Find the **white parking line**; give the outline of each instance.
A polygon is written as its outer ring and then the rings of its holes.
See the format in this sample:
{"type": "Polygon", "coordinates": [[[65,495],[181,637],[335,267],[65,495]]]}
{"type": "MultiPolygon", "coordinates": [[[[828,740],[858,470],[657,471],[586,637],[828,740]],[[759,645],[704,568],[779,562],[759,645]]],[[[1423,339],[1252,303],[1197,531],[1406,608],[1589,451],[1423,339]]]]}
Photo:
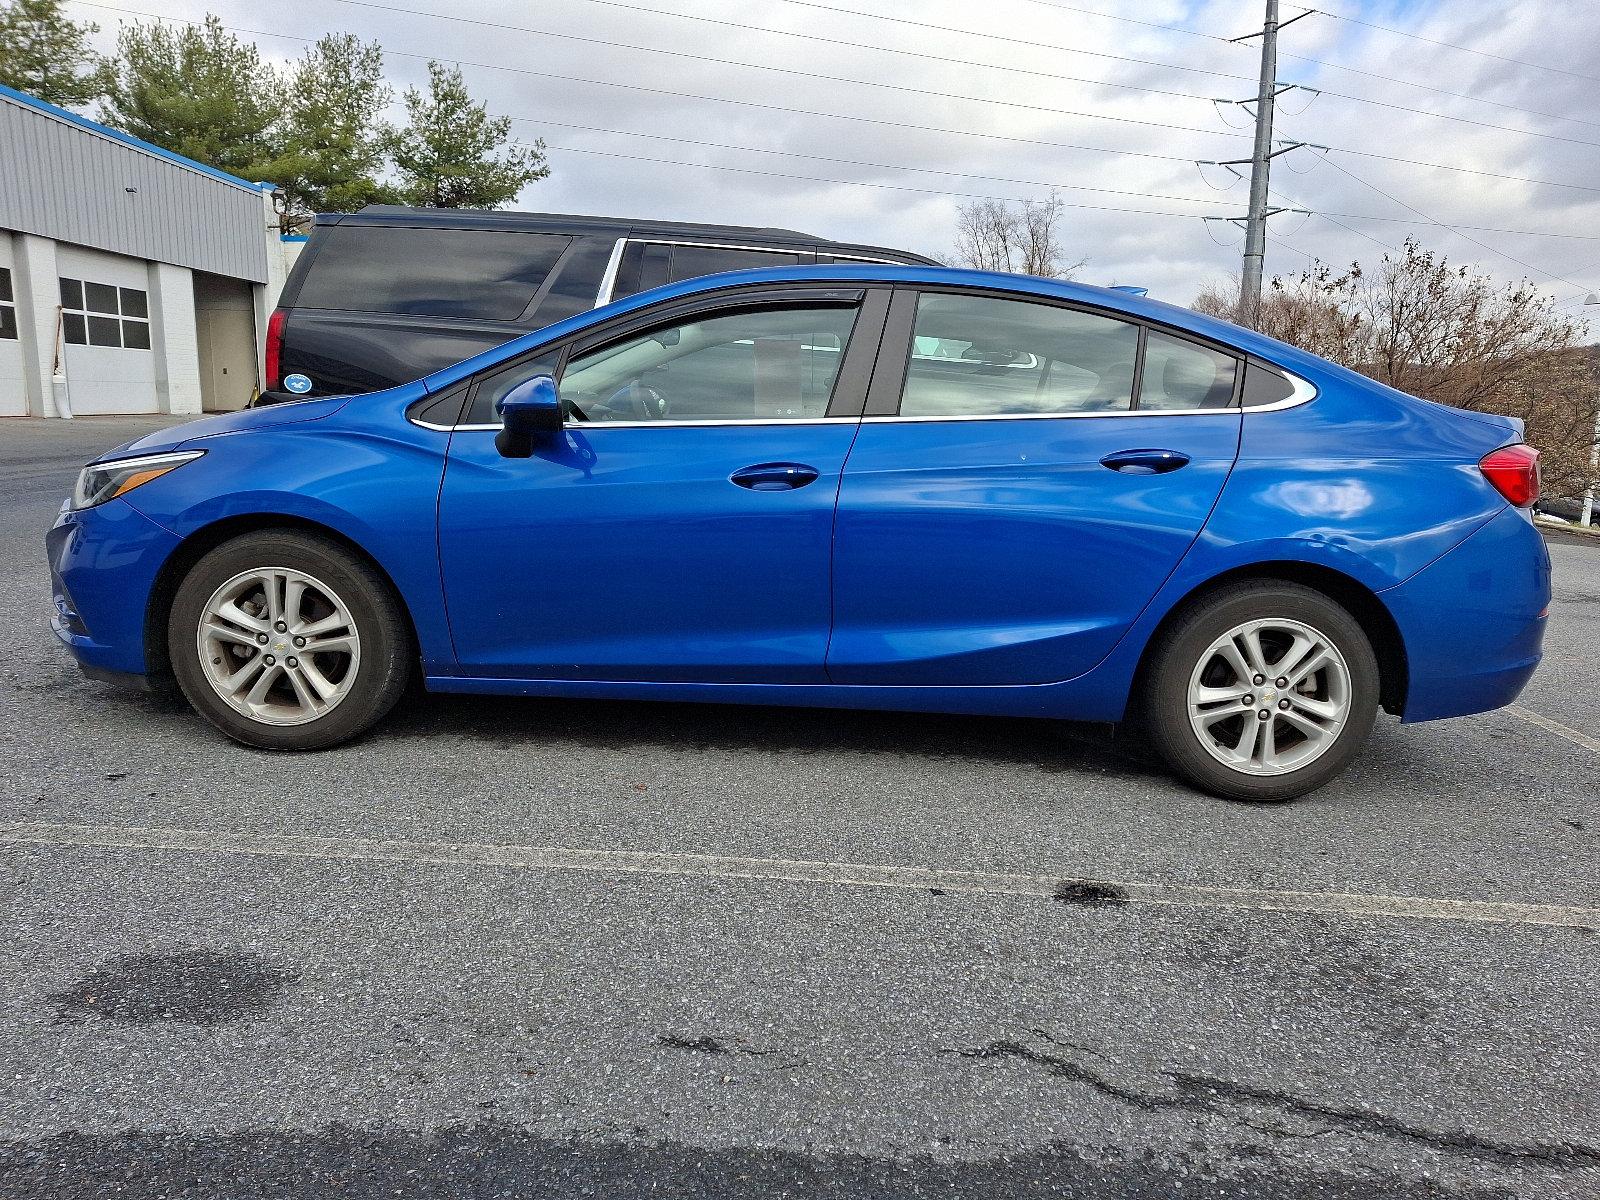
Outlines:
{"type": "Polygon", "coordinates": [[[1600,741],[1566,725],[1517,704],[1507,705],[1507,711],[1522,719],[1546,730],[1596,754],[1600,754],[1600,741]]]}
{"type": "Polygon", "coordinates": [[[508,845],[339,838],[184,829],[32,823],[0,824],[0,845],[71,846],[349,861],[374,861],[785,882],[850,887],[877,887],[987,894],[1070,898],[1091,903],[1234,909],[1357,917],[1462,921],[1589,928],[1600,925],[1600,908],[1327,892],[1279,891],[1079,879],[1069,877],[777,859],[508,845]]]}

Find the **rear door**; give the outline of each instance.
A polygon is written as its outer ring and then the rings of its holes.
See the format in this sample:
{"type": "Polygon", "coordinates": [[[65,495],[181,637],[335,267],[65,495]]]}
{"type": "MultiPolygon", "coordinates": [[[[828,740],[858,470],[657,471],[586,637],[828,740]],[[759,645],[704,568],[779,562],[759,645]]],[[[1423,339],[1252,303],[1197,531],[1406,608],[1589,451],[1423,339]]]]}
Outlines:
{"type": "Polygon", "coordinates": [[[828,657],[829,678],[847,684],[1006,685],[1060,681],[1082,674],[1104,658],[1200,533],[1237,455],[1241,425],[1237,402],[1238,362],[1226,351],[1106,312],[980,293],[896,291],[861,430],[843,474],[835,533],[835,624],[828,657]]]}
{"type": "Polygon", "coordinates": [[[824,660],[831,617],[830,556],[839,475],[854,437],[888,302],[886,291],[789,286],[781,290],[674,305],[669,316],[645,314],[556,355],[522,361],[478,380],[466,421],[452,436],[439,509],[439,545],[451,627],[462,673],[472,676],[625,681],[825,683],[824,660]],[[533,374],[558,371],[568,426],[525,459],[500,457],[492,421],[495,399],[533,374]]]}

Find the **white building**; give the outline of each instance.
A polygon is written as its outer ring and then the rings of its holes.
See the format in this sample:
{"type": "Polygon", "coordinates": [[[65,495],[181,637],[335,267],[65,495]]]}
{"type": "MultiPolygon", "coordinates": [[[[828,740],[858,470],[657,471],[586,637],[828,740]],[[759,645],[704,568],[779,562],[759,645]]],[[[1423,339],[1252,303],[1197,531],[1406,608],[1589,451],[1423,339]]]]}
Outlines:
{"type": "Polygon", "coordinates": [[[279,237],[271,185],[246,182],[0,85],[0,417],[145,413],[191,413],[242,408],[260,385],[266,321],[300,244],[279,237]]]}

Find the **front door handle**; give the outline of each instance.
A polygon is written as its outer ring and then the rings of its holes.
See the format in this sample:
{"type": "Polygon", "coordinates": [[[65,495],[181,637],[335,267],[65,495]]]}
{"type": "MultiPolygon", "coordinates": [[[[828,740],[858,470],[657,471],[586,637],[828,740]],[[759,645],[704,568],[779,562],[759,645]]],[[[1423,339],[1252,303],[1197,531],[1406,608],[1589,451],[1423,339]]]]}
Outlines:
{"type": "Polygon", "coordinates": [[[769,491],[792,490],[805,486],[819,478],[819,470],[808,465],[789,462],[776,462],[751,465],[733,472],[729,480],[739,486],[755,491],[769,491]]]}
{"type": "Polygon", "coordinates": [[[1110,453],[1099,460],[1107,468],[1121,473],[1137,475],[1161,474],[1176,470],[1189,463],[1191,457],[1180,452],[1166,449],[1141,448],[1110,453]]]}

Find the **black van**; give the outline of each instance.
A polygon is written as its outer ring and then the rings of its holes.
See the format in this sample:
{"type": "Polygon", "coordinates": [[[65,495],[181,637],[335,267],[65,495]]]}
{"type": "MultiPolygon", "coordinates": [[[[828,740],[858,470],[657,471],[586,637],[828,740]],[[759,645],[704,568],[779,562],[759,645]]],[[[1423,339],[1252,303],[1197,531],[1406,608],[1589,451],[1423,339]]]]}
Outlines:
{"type": "Polygon", "coordinates": [[[671,282],[724,271],[769,266],[843,262],[930,264],[929,258],[899,250],[835,243],[795,231],[567,215],[372,205],[354,214],[320,215],[268,325],[265,354],[267,386],[260,403],[382,389],[416,379],[498,344],[615,299],[671,282]]]}

